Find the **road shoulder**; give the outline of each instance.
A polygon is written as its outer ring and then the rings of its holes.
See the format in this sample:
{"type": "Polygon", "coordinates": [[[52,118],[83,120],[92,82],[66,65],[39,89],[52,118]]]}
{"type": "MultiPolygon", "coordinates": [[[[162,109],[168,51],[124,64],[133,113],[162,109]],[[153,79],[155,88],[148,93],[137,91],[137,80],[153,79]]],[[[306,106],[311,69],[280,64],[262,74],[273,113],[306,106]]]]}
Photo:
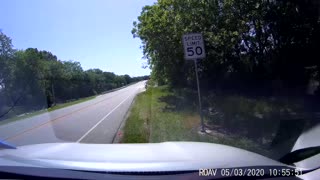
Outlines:
{"type": "MultiPolygon", "coordinates": [[[[130,105],[129,109],[127,111],[124,118],[123,119],[115,135],[112,142],[114,144],[121,143],[122,141],[124,129],[125,125],[127,120],[131,114],[131,113],[133,106],[135,103],[137,97],[136,95],[130,105]]],[[[138,93],[137,95],[139,95],[138,93]]]]}

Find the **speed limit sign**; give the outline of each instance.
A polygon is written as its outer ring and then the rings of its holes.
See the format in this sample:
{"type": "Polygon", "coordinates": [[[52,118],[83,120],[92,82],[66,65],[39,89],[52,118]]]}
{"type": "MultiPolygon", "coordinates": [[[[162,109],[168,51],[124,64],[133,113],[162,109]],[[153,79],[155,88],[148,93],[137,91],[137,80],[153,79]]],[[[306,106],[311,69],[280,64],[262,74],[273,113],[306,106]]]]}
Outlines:
{"type": "Polygon", "coordinates": [[[198,33],[193,33],[189,34],[183,35],[183,39],[184,51],[185,59],[188,60],[202,59],[205,58],[205,52],[203,39],[202,34],[198,33]]]}
{"type": "Polygon", "coordinates": [[[203,133],[205,132],[203,116],[202,111],[201,101],[200,86],[198,74],[197,62],[200,58],[201,59],[205,58],[206,55],[204,47],[204,43],[203,38],[201,33],[190,33],[192,34],[187,34],[183,35],[182,40],[183,42],[185,59],[188,60],[194,60],[195,69],[195,73],[197,82],[198,95],[199,103],[199,110],[201,121],[201,133],[203,133]]]}

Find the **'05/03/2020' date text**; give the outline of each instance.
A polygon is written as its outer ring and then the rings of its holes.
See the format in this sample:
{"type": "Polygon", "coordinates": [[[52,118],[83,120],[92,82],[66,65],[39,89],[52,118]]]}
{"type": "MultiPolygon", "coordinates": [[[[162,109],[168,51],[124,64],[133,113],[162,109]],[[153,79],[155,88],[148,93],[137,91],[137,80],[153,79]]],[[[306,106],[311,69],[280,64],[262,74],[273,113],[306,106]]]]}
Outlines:
{"type": "Polygon", "coordinates": [[[249,168],[231,168],[203,169],[199,169],[199,176],[212,176],[225,177],[246,176],[257,176],[255,177],[261,176],[265,176],[284,177],[297,176],[302,175],[302,170],[293,168],[289,168],[285,167],[285,168],[280,167],[276,167],[272,168],[271,167],[267,168],[266,167],[260,168],[251,168],[247,167],[249,168]]]}

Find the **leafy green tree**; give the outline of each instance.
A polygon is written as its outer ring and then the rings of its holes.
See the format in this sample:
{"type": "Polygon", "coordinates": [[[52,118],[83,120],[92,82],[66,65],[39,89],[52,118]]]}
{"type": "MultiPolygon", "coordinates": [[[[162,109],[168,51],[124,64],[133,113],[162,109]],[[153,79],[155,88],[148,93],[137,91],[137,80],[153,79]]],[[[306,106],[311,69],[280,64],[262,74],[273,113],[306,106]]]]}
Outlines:
{"type": "Polygon", "coordinates": [[[247,0],[243,1],[229,0],[190,0],[186,1],[178,0],[159,0],[153,5],[143,7],[137,22],[133,23],[132,35],[142,40],[144,57],[152,70],[152,77],[161,83],[167,83],[175,87],[195,84],[193,65],[184,60],[181,38],[183,34],[195,32],[203,33],[207,54],[207,58],[199,63],[200,75],[203,85],[210,89],[214,88],[239,90],[244,92],[255,91],[267,92],[274,80],[280,79],[283,85],[292,88],[296,88],[302,90],[311,75],[306,72],[305,67],[319,65],[314,58],[319,47],[319,3],[315,1],[283,1],[247,0]]]}
{"type": "Polygon", "coordinates": [[[126,82],[126,84],[130,84],[132,81],[131,77],[129,75],[125,74],[124,77],[124,78],[126,82]]]}
{"type": "Polygon", "coordinates": [[[12,106],[11,104],[14,103],[9,96],[9,95],[8,86],[9,88],[8,81],[9,83],[12,78],[12,74],[13,65],[13,57],[14,51],[11,39],[7,36],[1,31],[0,32],[0,100],[1,98],[0,105],[0,118],[2,117],[9,112],[12,106]]]}
{"type": "Polygon", "coordinates": [[[119,87],[123,86],[127,84],[126,79],[125,80],[124,76],[116,76],[115,81],[116,86],[119,87]]]}

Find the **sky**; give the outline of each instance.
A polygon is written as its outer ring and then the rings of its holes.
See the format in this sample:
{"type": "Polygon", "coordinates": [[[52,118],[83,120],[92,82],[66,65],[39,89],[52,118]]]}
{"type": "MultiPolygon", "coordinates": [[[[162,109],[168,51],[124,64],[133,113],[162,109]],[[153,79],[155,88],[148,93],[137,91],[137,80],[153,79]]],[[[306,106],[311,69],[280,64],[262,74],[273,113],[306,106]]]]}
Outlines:
{"type": "Polygon", "coordinates": [[[15,49],[25,49],[30,47],[49,51],[58,57],[58,59],[63,61],[72,60],[80,62],[84,70],[92,68],[98,68],[104,71],[114,72],[119,75],[127,74],[133,76],[150,75],[150,69],[143,69],[141,65],[145,62],[142,58],[141,40],[137,38],[133,38],[131,31],[133,27],[132,23],[137,19],[144,5],[152,5],[156,0],[62,0],[2,0],[0,8],[0,28],[2,32],[11,38],[15,49]]]}

